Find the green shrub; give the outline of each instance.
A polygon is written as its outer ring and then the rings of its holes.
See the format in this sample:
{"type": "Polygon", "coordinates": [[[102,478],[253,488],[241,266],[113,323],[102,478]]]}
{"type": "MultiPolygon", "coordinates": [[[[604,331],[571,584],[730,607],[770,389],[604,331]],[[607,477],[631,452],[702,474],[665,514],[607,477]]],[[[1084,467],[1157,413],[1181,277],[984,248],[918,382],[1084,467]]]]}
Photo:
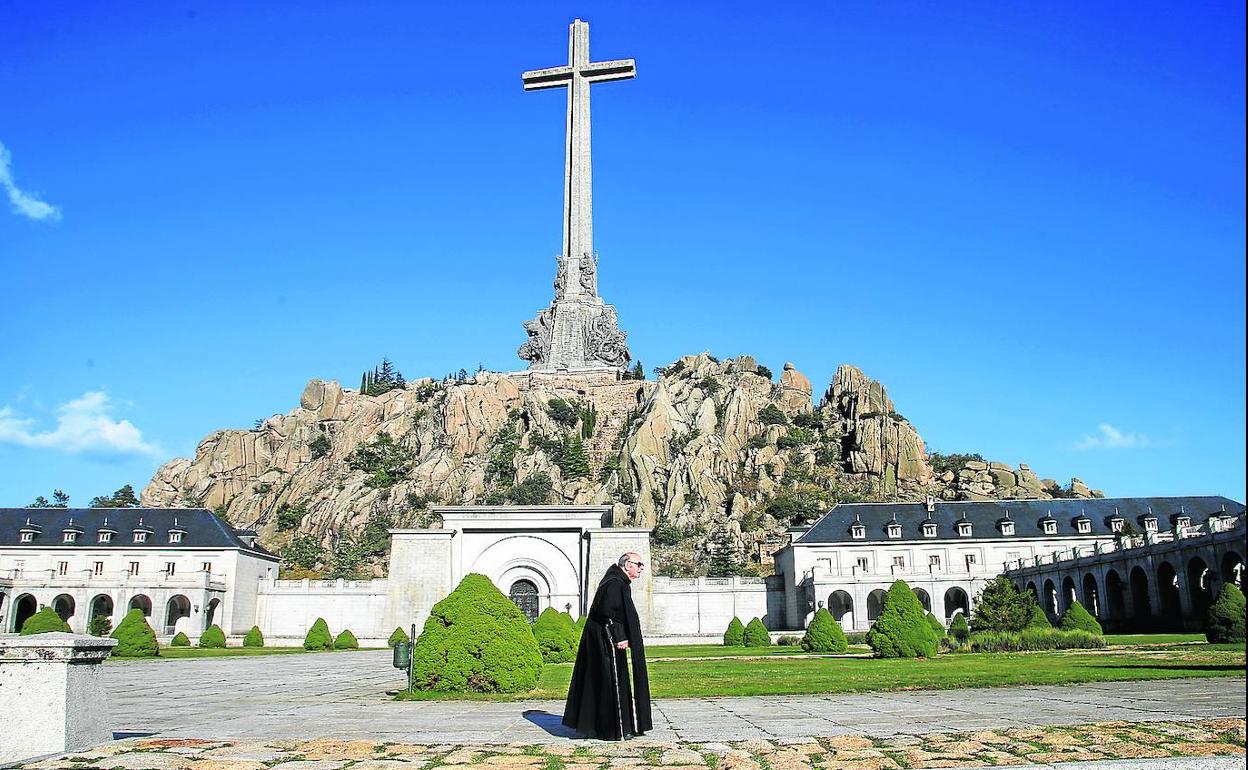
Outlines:
{"type": "Polygon", "coordinates": [[[226,648],[226,638],[221,628],[214,623],[200,635],[198,642],[198,646],[202,648],[226,648]]]}
{"type": "Polygon", "coordinates": [[[964,613],[957,613],[952,620],[947,633],[956,641],[961,644],[966,642],[971,633],[971,630],[964,613]]]}
{"type": "Polygon", "coordinates": [[[730,622],[724,634],[723,641],[723,646],[744,646],[745,625],[735,616],[730,622]]]}
{"type": "Polygon", "coordinates": [[[329,630],[327,622],[322,618],[317,618],[306,634],[303,643],[304,650],[328,650],[333,648],[333,637],[329,630]]]}
{"type": "Polygon", "coordinates": [[[525,617],[511,600],[504,596],[484,575],[469,573],[448,596],[434,605],[416,645],[413,680],[419,689],[443,692],[525,692],[536,686],[542,667],[542,655],[525,617]]]}
{"type": "Polygon", "coordinates": [[[1051,629],[1027,629],[1021,632],[985,632],[972,635],[968,644],[963,649],[970,652],[1008,652],[1039,651],[1069,649],[1096,649],[1105,647],[1105,641],[1103,637],[1080,630],[1069,631],[1049,628],[1051,629]]]}
{"type": "Polygon", "coordinates": [[[1210,608],[1208,615],[1208,627],[1206,633],[1207,640],[1212,643],[1245,643],[1245,597],[1241,590],[1231,583],[1226,583],[1223,587],[1217,599],[1210,608]]]}
{"type": "Polygon", "coordinates": [[[997,632],[1020,631],[1027,626],[1034,600],[1030,595],[1019,591],[1012,581],[1001,574],[987,583],[976,599],[974,613],[970,621],[971,630],[975,632],[992,631],[997,632]]]}
{"type": "Polygon", "coordinates": [[[1030,616],[1026,628],[1033,629],[1050,629],[1053,627],[1046,612],[1037,604],[1033,601],[1030,616]]]}
{"type": "Polygon", "coordinates": [[[578,629],[578,634],[583,632],[586,624],[587,616],[583,615],[578,617],[575,623],[578,629]]]}
{"type": "Polygon", "coordinates": [[[100,614],[91,618],[88,627],[88,633],[98,637],[106,637],[112,632],[112,621],[110,616],[105,614],[100,614]]]}
{"type": "Polygon", "coordinates": [[[358,649],[359,645],[358,641],[352,632],[348,629],[344,629],[334,640],[333,644],[333,648],[337,650],[351,650],[358,649]]]}
{"type": "Polygon", "coordinates": [[[243,643],[243,647],[256,648],[260,648],[264,647],[264,638],[262,633],[258,626],[253,626],[249,632],[245,636],[243,643]]]}
{"type": "Polygon", "coordinates": [[[782,635],[777,640],[777,646],[800,646],[803,638],[793,635],[782,635]]]}
{"type": "Polygon", "coordinates": [[[579,637],[579,632],[569,615],[561,612],[552,607],[548,607],[539,616],[532,626],[531,630],[541,652],[543,661],[547,663],[560,663],[569,662],[575,659],[579,637]]]}
{"type": "Polygon", "coordinates": [[[159,648],[154,631],[149,625],[141,609],[136,608],[129,610],[110,637],[118,641],[111,654],[118,657],[151,657],[159,655],[159,648]]]}
{"type": "Polygon", "coordinates": [[[862,645],[867,644],[867,640],[868,632],[850,632],[846,634],[847,642],[851,645],[862,645]]]}
{"type": "Polygon", "coordinates": [[[772,645],[771,638],[766,628],[760,619],[756,617],[751,620],[746,626],[744,633],[744,647],[766,647],[772,645]]]}
{"type": "Polygon", "coordinates": [[[1062,615],[1059,625],[1062,630],[1070,631],[1081,630],[1099,636],[1104,633],[1099,623],[1078,601],[1074,601],[1062,615]]]}
{"type": "Polygon", "coordinates": [[[840,625],[826,608],[819,608],[807,628],[804,636],[801,641],[802,648],[809,652],[836,653],[845,653],[848,648],[848,642],[840,625]]]}
{"type": "Polygon", "coordinates": [[[929,612],[926,616],[926,619],[929,625],[936,633],[939,639],[947,636],[947,631],[942,623],[935,616],[935,615],[929,612]]]}
{"type": "Polygon", "coordinates": [[[186,634],[182,632],[178,632],[172,639],[170,643],[170,647],[190,647],[190,641],[186,634]]]}
{"type": "Polygon", "coordinates": [[[410,638],[406,631],[401,627],[397,627],[387,640],[388,647],[394,648],[398,643],[404,642],[402,643],[410,642],[410,638]]]}
{"type": "Polygon", "coordinates": [[[52,632],[71,632],[70,626],[50,607],[45,606],[25,621],[20,631],[20,635],[29,635],[52,632]]]}
{"type": "Polygon", "coordinates": [[[788,419],[781,409],[774,404],[768,403],[758,414],[759,421],[765,425],[786,425],[789,423],[788,419]]]}
{"type": "Polygon", "coordinates": [[[905,581],[897,580],[891,586],[884,600],[881,613],[868,633],[867,640],[877,657],[893,658],[934,657],[939,650],[939,637],[928,624],[921,603],[905,581]]]}

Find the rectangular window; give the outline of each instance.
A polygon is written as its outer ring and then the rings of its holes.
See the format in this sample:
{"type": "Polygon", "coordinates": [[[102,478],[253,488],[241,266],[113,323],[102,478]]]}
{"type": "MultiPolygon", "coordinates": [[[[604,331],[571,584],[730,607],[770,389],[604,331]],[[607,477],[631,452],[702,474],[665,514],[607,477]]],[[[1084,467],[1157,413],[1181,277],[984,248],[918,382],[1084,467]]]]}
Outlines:
{"type": "Polygon", "coordinates": [[[93,569],[94,575],[99,576],[103,575],[104,571],[104,562],[98,561],[94,562],[93,569]]]}
{"type": "Polygon", "coordinates": [[[143,532],[134,532],[134,543],[142,543],[146,542],[147,537],[147,533],[143,532]]]}
{"type": "Polygon", "coordinates": [[[892,559],[892,563],[894,567],[899,568],[904,568],[904,556],[893,556],[892,559]]]}
{"type": "Polygon", "coordinates": [[[966,566],[968,571],[971,571],[977,562],[977,558],[975,554],[965,554],[965,560],[966,566]]]}
{"type": "Polygon", "coordinates": [[[33,541],[33,532],[22,532],[20,535],[20,542],[25,543],[29,543],[33,541]]]}
{"type": "Polygon", "coordinates": [[[175,562],[165,562],[165,573],[166,577],[172,577],[175,573],[175,562]]]}
{"type": "Polygon", "coordinates": [[[211,562],[203,562],[201,566],[202,566],[202,571],[209,573],[213,572],[211,568],[212,567],[211,562]]]}
{"type": "Polygon", "coordinates": [[[63,576],[67,574],[68,568],[68,562],[64,561],[58,562],[58,574],[63,576]]]}
{"type": "Polygon", "coordinates": [[[862,571],[868,570],[868,557],[858,557],[856,561],[858,569],[862,571]]]}
{"type": "Polygon", "coordinates": [[[929,555],[929,566],[936,567],[941,567],[941,559],[940,555],[929,555]]]}
{"type": "Polygon", "coordinates": [[[139,573],[139,562],[129,562],[129,575],[133,576],[137,576],[139,573]]]}
{"type": "Polygon", "coordinates": [[[100,532],[99,535],[99,543],[107,543],[111,542],[111,537],[112,533],[108,532],[100,532]]]}
{"type": "Polygon", "coordinates": [[[63,535],[63,542],[68,543],[72,543],[76,541],[77,534],[73,532],[64,532],[63,535]]]}
{"type": "Polygon", "coordinates": [[[170,532],[169,539],[169,543],[180,543],[182,539],[182,532],[170,532]]]}

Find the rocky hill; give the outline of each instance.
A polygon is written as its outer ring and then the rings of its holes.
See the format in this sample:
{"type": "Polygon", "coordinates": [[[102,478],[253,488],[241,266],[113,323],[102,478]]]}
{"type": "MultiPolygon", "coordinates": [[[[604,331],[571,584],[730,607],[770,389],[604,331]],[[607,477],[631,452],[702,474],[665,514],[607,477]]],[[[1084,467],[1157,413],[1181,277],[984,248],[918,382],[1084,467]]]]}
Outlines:
{"type": "Polygon", "coordinates": [[[304,389],[298,409],[265,420],[252,430],[220,430],[202,440],[193,459],[174,459],[160,468],[141,495],[145,506],[206,505],[236,524],[257,528],[263,544],[315,569],[343,571],[369,567],[381,574],[386,526],[436,526],[430,504],[572,503],[613,505],[616,524],[653,527],[657,563],[670,575],[706,571],[711,555],[730,553],[740,568],[765,574],[788,526],[812,520],[839,500],[1040,498],[1101,496],[1074,478],[1066,488],[1029,470],[966,455],[929,455],[916,429],[896,409],[882,384],[843,364],[816,406],[810,381],[788,363],[777,381],[750,356],[721,361],[705,353],[680,359],[663,370],[657,381],[480,372],[440,381],[421,379],[373,396],[314,378],[304,389]]]}

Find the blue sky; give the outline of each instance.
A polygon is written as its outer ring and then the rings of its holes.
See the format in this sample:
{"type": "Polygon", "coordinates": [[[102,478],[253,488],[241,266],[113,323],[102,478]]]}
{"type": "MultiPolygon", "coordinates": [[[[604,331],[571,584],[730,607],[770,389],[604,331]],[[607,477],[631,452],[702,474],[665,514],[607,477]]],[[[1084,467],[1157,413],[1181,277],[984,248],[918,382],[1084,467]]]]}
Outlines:
{"type": "Polygon", "coordinates": [[[206,434],[292,409],[311,376],[357,385],[360,372],[388,355],[409,378],[466,369],[518,370],[523,321],[548,302],[560,232],[564,99],[561,91],[522,92],[520,72],[564,63],[568,22],[588,19],[594,59],[637,58],[638,79],[593,87],[595,244],[601,255],[600,285],[647,370],[689,353],[752,354],[778,372],[790,360],[823,391],[839,363],[853,363],[881,382],[934,450],[980,452],[1065,482],[1074,475],[1112,495],[1219,494],[1245,499],[1245,58],[1243,4],[815,4],[787,7],[756,3],[352,4],[76,3],[0,4],[0,239],[5,304],[0,325],[0,505],[23,505],[59,486],[78,504],[129,482],[140,489],[163,460],[189,455],[206,434]]]}

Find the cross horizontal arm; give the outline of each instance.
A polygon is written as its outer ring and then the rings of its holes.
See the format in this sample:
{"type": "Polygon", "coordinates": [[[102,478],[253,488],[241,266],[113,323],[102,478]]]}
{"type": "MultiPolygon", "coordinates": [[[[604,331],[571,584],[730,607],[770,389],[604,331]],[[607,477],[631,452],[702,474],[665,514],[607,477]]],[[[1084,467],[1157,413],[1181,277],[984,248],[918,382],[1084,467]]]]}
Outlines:
{"type": "Polygon", "coordinates": [[[522,79],[525,90],[539,90],[566,86],[570,82],[572,74],[572,67],[562,66],[523,72],[522,79]]]}
{"type": "Polygon", "coordinates": [[[624,59],[599,62],[593,62],[579,69],[578,73],[591,82],[603,82],[617,80],[630,79],[636,76],[635,59],[624,59]]]}

